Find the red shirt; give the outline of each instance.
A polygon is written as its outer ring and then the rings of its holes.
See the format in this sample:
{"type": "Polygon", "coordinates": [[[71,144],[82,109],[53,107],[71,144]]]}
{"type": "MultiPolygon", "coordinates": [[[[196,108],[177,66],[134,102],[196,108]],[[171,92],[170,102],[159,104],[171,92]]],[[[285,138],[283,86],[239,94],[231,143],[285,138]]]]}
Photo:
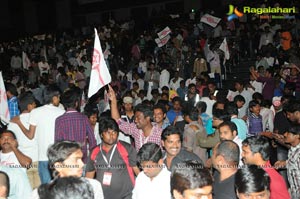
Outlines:
{"type": "Polygon", "coordinates": [[[270,178],[270,199],[290,199],[290,196],[288,192],[286,184],[283,178],[273,167],[268,160],[267,162],[263,167],[263,168],[268,174],[270,178]]]}

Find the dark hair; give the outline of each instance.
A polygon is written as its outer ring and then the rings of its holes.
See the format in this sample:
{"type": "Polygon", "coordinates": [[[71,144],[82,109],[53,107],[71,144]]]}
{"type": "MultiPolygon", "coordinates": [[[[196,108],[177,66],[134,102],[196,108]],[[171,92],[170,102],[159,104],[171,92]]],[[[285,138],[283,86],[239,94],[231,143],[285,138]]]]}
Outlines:
{"type": "Polygon", "coordinates": [[[251,100],[249,103],[249,109],[252,108],[257,105],[260,105],[258,101],[254,100],[251,100]]]}
{"type": "Polygon", "coordinates": [[[237,81],[236,79],[234,83],[236,84],[239,84],[244,87],[245,85],[245,81],[241,79],[237,79],[237,81]]]}
{"type": "Polygon", "coordinates": [[[139,163],[140,164],[145,161],[151,161],[157,163],[158,163],[159,160],[162,159],[162,152],[160,146],[154,143],[145,143],[140,149],[137,155],[137,160],[139,163]]]}
{"type": "Polygon", "coordinates": [[[168,136],[176,134],[179,135],[181,142],[182,140],[182,136],[179,128],[175,126],[168,126],[168,127],[164,129],[161,135],[161,140],[164,141],[166,140],[168,136]]]}
{"type": "Polygon", "coordinates": [[[77,108],[80,104],[79,105],[80,99],[80,89],[73,88],[73,89],[68,90],[63,93],[61,97],[61,102],[67,110],[68,107],[69,108],[77,108]]]}
{"type": "Polygon", "coordinates": [[[232,102],[227,102],[229,103],[226,103],[224,108],[228,115],[232,116],[233,115],[238,115],[238,108],[236,103],[232,102]]]}
{"type": "Polygon", "coordinates": [[[163,86],[161,89],[162,91],[165,90],[169,91],[169,87],[167,86],[163,86]]]}
{"type": "Polygon", "coordinates": [[[94,114],[96,114],[98,117],[99,112],[98,108],[96,104],[87,104],[84,108],[84,113],[88,118],[94,114]]]}
{"type": "Polygon", "coordinates": [[[289,128],[288,132],[293,134],[296,135],[300,135],[300,125],[293,125],[289,128]]]}
{"type": "Polygon", "coordinates": [[[231,131],[231,132],[236,131],[237,136],[238,135],[238,131],[237,126],[234,122],[229,121],[225,121],[218,126],[219,129],[224,126],[228,126],[231,131]]]}
{"type": "Polygon", "coordinates": [[[44,104],[48,104],[52,102],[52,98],[55,96],[59,96],[60,94],[59,88],[57,86],[53,85],[50,85],[46,87],[43,93],[43,102],[44,104]]]}
{"type": "Polygon", "coordinates": [[[246,103],[244,102],[246,102],[245,98],[241,95],[238,95],[234,97],[234,103],[238,102],[239,101],[246,103]]]}
{"type": "Polygon", "coordinates": [[[271,68],[267,68],[266,71],[270,73],[273,78],[274,75],[274,70],[271,68]]]}
{"type": "Polygon", "coordinates": [[[191,83],[188,85],[188,89],[192,89],[190,88],[195,87],[197,86],[193,83],[191,83]]]}
{"type": "Polygon", "coordinates": [[[212,186],[213,182],[213,179],[208,169],[204,168],[202,164],[191,162],[193,161],[189,161],[187,162],[179,163],[172,171],[170,185],[171,183],[171,192],[173,195],[173,191],[176,190],[182,195],[183,195],[184,191],[188,189],[192,189],[201,188],[207,186],[212,186]]]}
{"type": "Polygon", "coordinates": [[[78,143],[74,141],[59,141],[50,146],[47,151],[47,156],[49,160],[49,164],[50,168],[54,168],[54,164],[58,162],[62,162],[66,160],[70,155],[79,149],[81,149],[81,145],[78,143]]]}
{"type": "Polygon", "coordinates": [[[3,133],[8,133],[12,134],[13,137],[16,141],[17,138],[14,132],[10,130],[6,130],[8,129],[4,130],[1,134],[0,132],[0,136],[1,138],[3,133]]]}
{"type": "Polygon", "coordinates": [[[207,106],[206,102],[200,101],[198,103],[197,101],[196,107],[198,111],[202,113],[206,112],[207,106]]]}
{"type": "Polygon", "coordinates": [[[193,108],[189,109],[188,114],[189,118],[193,121],[197,121],[199,116],[199,113],[197,108],[195,107],[191,107],[193,108]]]}
{"type": "Polygon", "coordinates": [[[63,199],[67,198],[78,199],[93,199],[94,197],[94,191],[92,185],[85,178],[81,178],[70,176],[71,177],[58,178],[49,184],[45,184],[41,185],[38,189],[39,198],[42,199],[63,199]]]}
{"type": "Polygon", "coordinates": [[[8,91],[14,96],[18,96],[17,88],[14,84],[10,83],[5,83],[5,87],[6,91],[8,91]]]}
{"type": "Polygon", "coordinates": [[[263,95],[261,93],[255,92],[254,94],[253,92],[252,99],[254,100],[262,102],[264,99],[263,95]]]}
{"type": "Polygon", "coordinates": [[[100,117],[99,124],[99,131],[100,137],[103,133],[104,132],[108,130],[109,129],[113,129],[111,130],[118,132],[119,134],[119,127],[115,120],[111,118],[107,117],[102,117],[101,119],[100,117]]]}
{"type": "Polygon", "coordinates": [[[30,104],[34,103],[35,102],[35,98],[33,94],[31,94],[33,93],[28,91],[20,95],[18,100],[19,104],[20,111],[22,112],[26,110],[27,110],[27,106],[30,104]]]}
{"type": "Polygon", "coordinates": [[[230,163],[235,164],[233,165],[238,165],[238,164],[240,160],[240,153],[239,146],[234,142],[230,140],[224,140],[220,142],[215,149],[216,151],[216,155],[222,155],[227,162],[230,163]]]}
{"type": "Polygon", "coordinates": [[[165,107],[166,106],[161,103],[156,104],[153,108],[153,110],[156,109],[161,109],[164,114],[167,112],[165,107]]]}
{"type": "Polygon", "coordinates": [[[149,107],[142,104],[138,104],[134,109],[134,112],[139,112],[143,113],[144,117],[150,117],[151,121],[153,117],[153,110],[149,107]]]}
{"type": "Polygon", "coordinates": [[[284,110],[287,112],[293,113],[297,111],[300,111],[300,101],[298,100],[293,100],[289,101],[284,107],[284,110]]]}
{"type": "Polygon", "coordinates": [[[271,149],[270,146],[268,139],[262,136],[253,136],[245,139],[242,143],[243,146],[249,146],[251,151],[253,154],[258,153],[260,153],[262,157],[262,159],[266,161],[269,160],[270,152],[271,149]]]}
{"type": "Polygon", "coordinates": [[[238,193],[248,193],[248,194],[257,192],[261,192],[265,190],[271,191],[270,190],[270,178],[268,174],[261,168],[255,165],[251,165],[243,167],[236,172],[235,177],[235,188],[238,193]]]}
{"type": "Polygon", "coordinates": [[[10,182],[9,177],[5,172],[1,171],[0,172],[0,186],[2,186],[6,187],[6,192],[4,197],[8,197],[10,190],[10,182]]]}
{"type": "Polygon", "coordinates": [[[178,103],[182,104],[181,98],[177,96],[172,99],[172,104],[176,103],[174,102],[180,102],[178,103]]]}
{"type": "Polygon", "coordinates": [[[224,121],[230,121],[231,117],[231,116],[227,114],[225,110],[218,109],[214,109],[216,110],[213,110],[213,117],[217,118],[224,121]]]}

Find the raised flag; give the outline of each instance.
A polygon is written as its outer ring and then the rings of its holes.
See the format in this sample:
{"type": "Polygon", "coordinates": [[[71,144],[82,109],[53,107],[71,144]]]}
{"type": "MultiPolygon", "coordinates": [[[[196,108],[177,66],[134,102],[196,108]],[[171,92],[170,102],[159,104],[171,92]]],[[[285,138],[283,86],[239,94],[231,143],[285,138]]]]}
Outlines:
{"type": "Polygon", "coordinates": [[[171,33],[171,31],[169,27],[168,26],[166,27],[161,31],[157,33],[157,34],[160,40],[161,39],[162,39],[171,33]]]}
{"type": "Polygon", "coordinates": [[[5,119],[7,123],[10,119],[10,115],[8,105],[6,92],[4,83],[2,73],[0,70],[0,113],[1,119],[5,119]]]}
{"type": "Polygon", "coordinates": [[[229,60],[230,56],[229,50],[226,38],[225,37],[219,48],[221,50],[224,52],[224,58],[227,60],[229,60]]]}
{"type": "Polygon", "coordinates": [[[98,92],[99,89],[103,87],[107,84],[111,82],[111,76],[109,72],[108,68],[104,59],[104,57],[101,46],[98,34],[96,28],[95,30],[95,38],[93,55],[92,66],[89,88],[88,92],[88,96],[89,98],[93,95],[98,92]]]}
{"type": "Polygon", "coordinates": [[[31,63],[26,53],[23,51],[22,54],[22,59],[23,67],[24,69],[28,69],[31,65],[31,63]]]}
{"type": "Polygon", "coordinates": [[[165,45],[169,40],[171,38],[170,35],[168,35],[162,39],[158,38],[155,39],[156,44],[157,42],[158,47],[161,47],[165,45]]]}
{"type": "Polygon", "coordinates": [[[218,24],[220,22],[221,18],[215,17],[209,14],[204,14],[206,15],[203,15],[200,21],[201,22],[205,23],[215,28],[218,24]]]}

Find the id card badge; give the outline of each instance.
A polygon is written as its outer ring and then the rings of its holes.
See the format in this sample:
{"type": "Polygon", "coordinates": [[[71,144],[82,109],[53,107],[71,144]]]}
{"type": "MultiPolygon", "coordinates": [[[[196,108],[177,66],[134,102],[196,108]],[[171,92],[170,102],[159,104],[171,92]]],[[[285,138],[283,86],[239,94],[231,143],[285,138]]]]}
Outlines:
{"type": "Polygon", "coordinates": [[[104,172],[103,181],[103,185],[110,186],[111,185],[112,173],[110,172],[104,172]]]}

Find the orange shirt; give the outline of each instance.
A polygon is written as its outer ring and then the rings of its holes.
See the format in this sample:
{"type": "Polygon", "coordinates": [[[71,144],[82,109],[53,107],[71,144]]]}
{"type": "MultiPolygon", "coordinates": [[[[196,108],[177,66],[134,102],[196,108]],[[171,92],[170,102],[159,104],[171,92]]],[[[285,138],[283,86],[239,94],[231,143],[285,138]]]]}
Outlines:
{"type": "Polygon", "coordinates": [[[283,49],[283,50],[287,50],[291,48],[291,42],[292,38],[290,32],[286,31],[287,32],[282,32],[280,36],[281,36],[281,45],[283,49]]]}

